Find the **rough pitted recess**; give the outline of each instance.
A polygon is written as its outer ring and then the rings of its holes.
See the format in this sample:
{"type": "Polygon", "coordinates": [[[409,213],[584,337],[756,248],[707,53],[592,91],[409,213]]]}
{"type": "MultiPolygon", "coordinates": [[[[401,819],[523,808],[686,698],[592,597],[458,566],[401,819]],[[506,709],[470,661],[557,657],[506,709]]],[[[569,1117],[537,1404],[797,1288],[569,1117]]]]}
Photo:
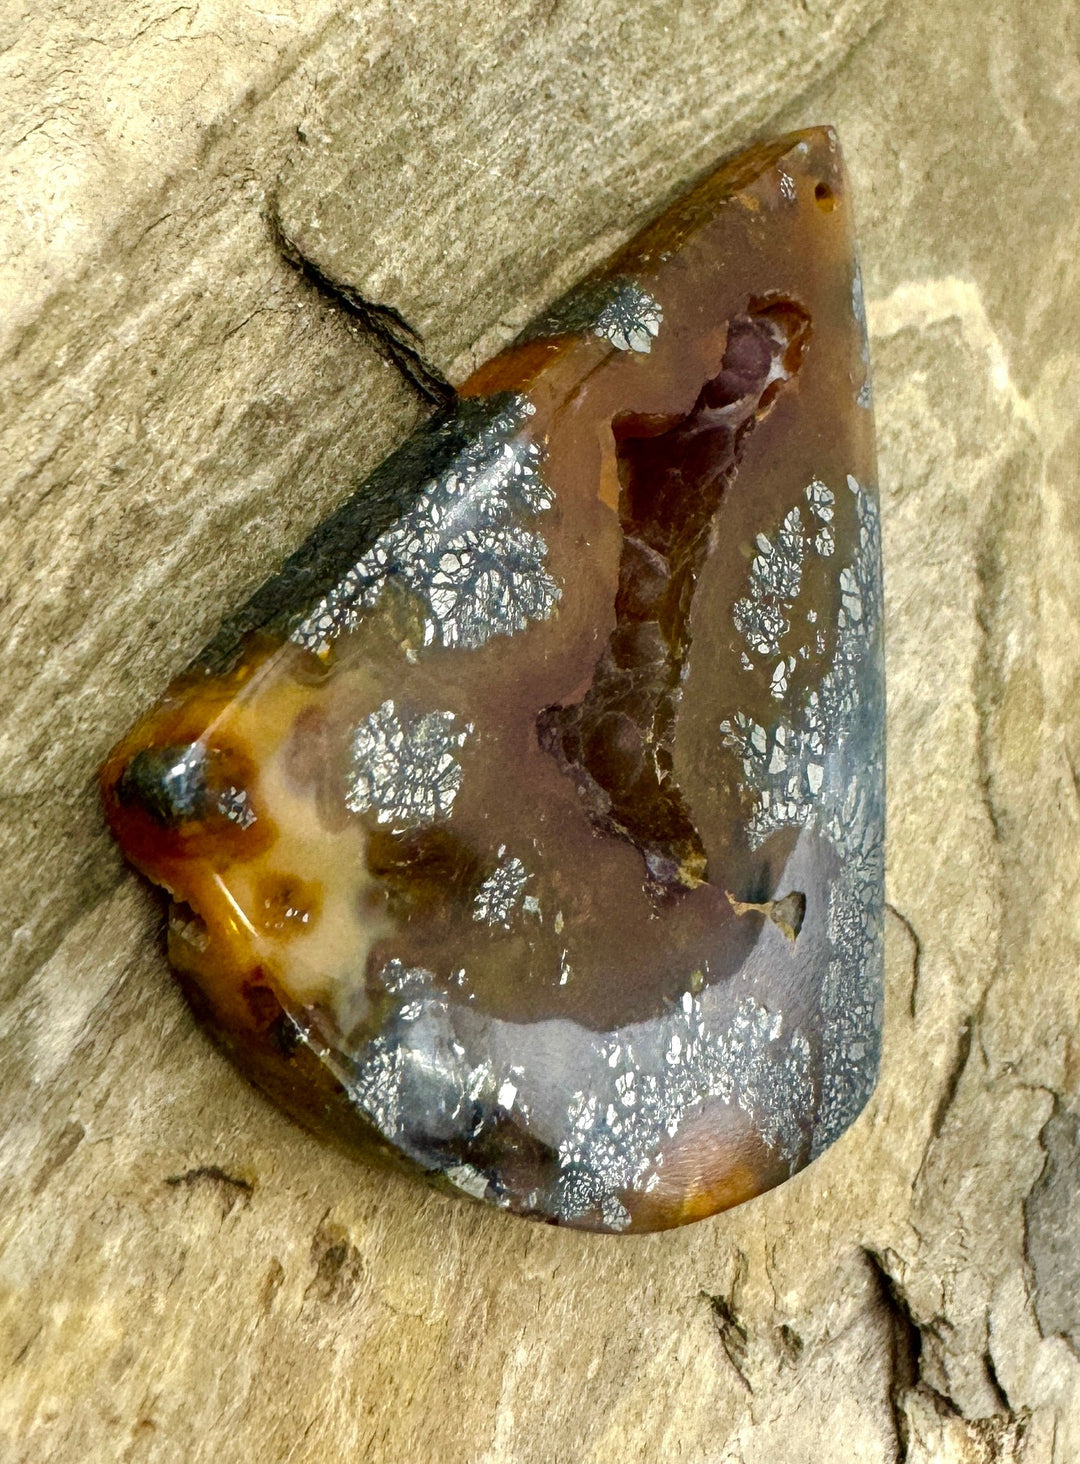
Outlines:
{"type": "Polygon", "coordinates": [[[735,477],[747,434],[768,411],[778,389],[797,372],[807,345],[810,318],[796,301],[769,301],[730,321],[720,373],[704,386],[690,411],[672,418],[619,416],[611,423],[621,472],[619,515],[623,533],[615,607],[616,624],[584,700],[571,706],[546,708],[537,719],[540,742],[574,778],[591,816],[600,828],[629,839],[644,855],[649,885],[659,896],[697,887],[708,878],[705,847],[673,774],[672,754],[683,675],[690,646],[690,612],[698,574],[708,551],[710,530],[722,496],[735,477]]]}

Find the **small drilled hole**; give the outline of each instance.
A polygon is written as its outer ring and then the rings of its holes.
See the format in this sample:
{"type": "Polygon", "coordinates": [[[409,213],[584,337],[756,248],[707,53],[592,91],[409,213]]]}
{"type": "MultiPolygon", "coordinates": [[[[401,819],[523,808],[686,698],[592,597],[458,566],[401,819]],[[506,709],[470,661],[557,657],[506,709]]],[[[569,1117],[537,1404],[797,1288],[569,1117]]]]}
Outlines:
{"type": "Polygon", "coordinates": [[[819,208],[826,213],[832,211],[836,205],[836,198],[831,188],[825,182],[819,182],[816,186],[814,192],[815,200],[819,208]]]}

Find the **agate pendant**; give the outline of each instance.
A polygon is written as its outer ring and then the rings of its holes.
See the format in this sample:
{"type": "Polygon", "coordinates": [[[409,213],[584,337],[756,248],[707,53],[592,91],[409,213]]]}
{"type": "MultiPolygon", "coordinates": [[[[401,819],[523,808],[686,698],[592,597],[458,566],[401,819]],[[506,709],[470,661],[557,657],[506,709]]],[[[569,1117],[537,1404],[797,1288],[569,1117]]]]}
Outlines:
{"type": "Polygon", "coordinates": [[[110,756],[101,775],[108,820],[131,862],[170,893],[169,960],[201,1020],[250,1077],[302,1123],[366,1155],[392,1161],[449,1189],[548,1222],[615,1232],[660,1229],[704,1217],[774,1186],[821,1153],[858,1115],[876,1080],[882,1000],[884,710],[878,515],[865,334],[848,188],[834,134],[817,128],[756,147],[716,170],[473,376],[287,560],[110,756]]]}

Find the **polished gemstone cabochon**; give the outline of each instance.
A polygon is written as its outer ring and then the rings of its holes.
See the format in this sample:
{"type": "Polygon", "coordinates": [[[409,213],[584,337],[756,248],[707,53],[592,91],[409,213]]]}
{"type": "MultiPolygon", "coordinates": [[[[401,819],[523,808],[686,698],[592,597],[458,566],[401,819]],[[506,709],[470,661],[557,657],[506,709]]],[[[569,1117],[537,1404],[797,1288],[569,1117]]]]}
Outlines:
{"type": "Polygon", "coordinates": [[[822,127],[755,147],[713,172],[491,361],[368,478],[249,601],[110,756],[101,775],[108,820],[130,860],[170,894],[169,959],[198,1016],[249,1076],[300,1121],[351,1149],[404,1166],[447,1189],[549,1222],[612,1232],[656,1230],[700,1218],[762,1192],[807,1164],[851,1124],[873,1090],[879,1055],[882,995],[884,705],[879,530],[867,348],[849,191],[835,135],[822,127]]]}

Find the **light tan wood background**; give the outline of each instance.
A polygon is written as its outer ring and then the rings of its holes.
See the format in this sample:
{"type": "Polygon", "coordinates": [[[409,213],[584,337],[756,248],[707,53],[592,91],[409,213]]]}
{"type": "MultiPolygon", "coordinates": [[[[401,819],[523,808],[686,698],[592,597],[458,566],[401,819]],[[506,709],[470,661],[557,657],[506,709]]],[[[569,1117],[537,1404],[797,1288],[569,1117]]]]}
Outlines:
{"type": "Polygon", "coordinates": [[[0,1458],[21,1464],[139,1461],[282,1464],[641,1464],[1074,1463],[1080,1458],[1080,723],[1080,170],[1080,14],[1074,0],[457,0],[274,0],[118,0],[40,5],[0,2],[0,842],[4,973],[0,1034],[0,1458]],[[195,1029],[164,968],[159,905],[121,864],[102,827],[92,781],[102,754],[239,600],[417,419],[418,402],[369,342],[279,259],[266,220],[272,197],[305,249],[423,330],[432,357],[456,379],[710,161],[757,136],[821,120],[839,126],[856,188],[876,379],[887,567],[890,837],[886,1062],[873,1105],[835,1150],[777,1193],[683,1232],[625,1241],[539,1229],[368,1171],[321,1148],[252,1093],[195,1029]]]}

